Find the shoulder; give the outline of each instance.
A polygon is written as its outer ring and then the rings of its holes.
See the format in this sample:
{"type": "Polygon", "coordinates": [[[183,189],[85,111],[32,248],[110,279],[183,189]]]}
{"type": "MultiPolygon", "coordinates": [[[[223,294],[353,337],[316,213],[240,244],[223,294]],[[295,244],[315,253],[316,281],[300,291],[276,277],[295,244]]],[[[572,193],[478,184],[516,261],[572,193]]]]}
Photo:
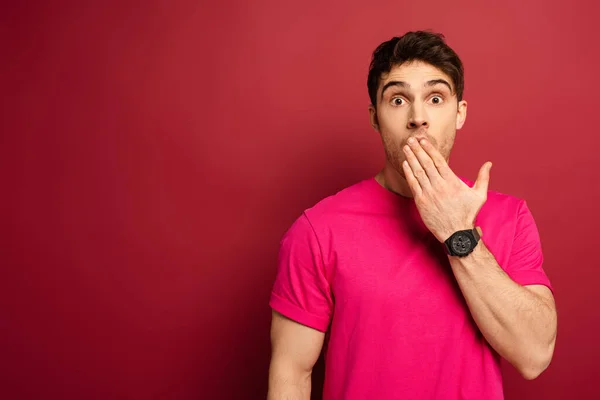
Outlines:
{"type": "MultiPolygon", "coordinates": [[[[537,228],[532,214],[525,199],[512,195],[492,190],[488,190],[487,199],[476,218],[476,224],[482,227],[484,234],[487,239],[486,243],[492,252],[497,256],[499,261],[505,262],[503,257],[508,255],[515,238],[522,238],[524,234],[531,238],[535,239],[537,232],[537,228]]],[[[471,187],[473,182],[462,178],[461,179],[471,187]]]]}
{"type": "Polygon", "coordinates": [[[371,183],[369,179],[365,179],[324,198],[313,206],[305,210],[304,214],[312,224],[320,225],[324,223],[330,224],[341,216],[356,212],[358,210],[365,207],[369,200],[368,191],[369,193],[371,183]]]}
{"type": "MultiPolygon", "coordinates": [[[[515,219],[520,209],[521,209],[526,205],[526,201],[522,198],[512,195],[488,189],[486,202],[482,208],[480,213],[494,213],[506,216],[513,215],[515,219]]],[[[473,186],[474,182],[466,178],[460,177],[461,180],[471,187],[473,186]]]]}
{"type": "Polygon", "coordinates": [[[364,204],[368,201],[369,183],[366,179],[324,198],[311,207],[304,210],[285,233],[280,244],[284,250],[289,249],[301,250],[302,254],[321,254],[324,260],[328,260],[333,233],[352,225],[357,216],[357,210],[364,209],[364,204]]]}
{"type": "MultiPolygon", "coordinates": [[[[498,243],[491,245],[499,248],[509,245],[513,240],[515,236],[525,229],[535,227],[535,222],[524,198],[493,190],[488,190],[487,195],[487,199],[476,217],[476,224],[482,227],[488,238],[493,237],[498,243]]],[[[472,187],[474,182],[463,178],[460,178],[467,184],[472,187]]]]}
{"type": "Polygon", "coordinates": [[[298,217],[289,229],[286,236],[295,238],[311,236],[315,236],[322,238],[330,234],[333,230],[337,229],[355,219],[357,215],[361,215],[360,210],[364,210],[369,203],[369,193],[372,188],[371,183],[368,178],[340,190],[324,198],[312,206],[303,210],[302,214],[298,217]]]}

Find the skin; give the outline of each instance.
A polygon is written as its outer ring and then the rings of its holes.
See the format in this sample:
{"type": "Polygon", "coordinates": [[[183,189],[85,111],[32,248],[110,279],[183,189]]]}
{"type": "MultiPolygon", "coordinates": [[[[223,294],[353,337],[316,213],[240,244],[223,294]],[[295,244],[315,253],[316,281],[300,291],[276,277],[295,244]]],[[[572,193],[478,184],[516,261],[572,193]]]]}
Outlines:
{"type": "Polygon", "coordinates": [[[321,352],[325,337],[324,333],[300,324],[274,311],[272,311],[271,340],[272,353],[270,362],[267,400],[309,400],[311,392],[311,381],[313,368],[321,352]]]}
{"type": "MultiPolygon", "coordinates": [[[[424,223],[440,242],[445,241],[454,231],[473,228],[474,220],[487,198],[491,163],[486,163],[481,167],[477,180],[472,188],[463,183],[449,167],[449,159],[457,131],[464,125],[467,113],[467,101],[457,99],[451,79],[437,68],[422,62],[412,62],[397,66],[381,77],[377,97],[377,104],[369,106],[371,124],[381,137],[386,156],[385,166],[374,178],[384,187],[402,196],[413,198],[424,223]]],[[[551,291],[543,285],[522,286],[511,280],[498,264],[482,238],[471,254],[463,258],[449,256],[450,265],[475,322],[490,345],[527,379],[535,379],[549,364],[554,350],[557,323],[555,303],[551,291]]],[[[268,400],[310,399],[312,369],[318,358],[323,345],[325,334],[297,323],[273,311],[271,330],[272,353],[269,374],[268,400]]]]}
{"type": "Polygon", "coordinates": [[[376,177],[379,183],[391,190],[406,197],[412,197],[401,163],[407,159],[403,149],[409,138],[426,138],[441,154],[448,163],[457,131],[463,127],[467,114],[467,102],[463,100],[458,102],[452,88],[452,80],[440,70],[426,63],[416,61],[392,68],[390,72],[382,76],[377,94],[377,107],[369,105],[370,123],[381,136],[386,156],[386,162],[384,168],[376,177]],[[393,82],[403,82],[410,86],[392,85],[393,82]]]}
{"type": "MultiPolygon", "coordinates": [[[[433,66],[419,61],[397,66],[381,79],[377,107],[369,106],[372,127],[381,135],[386,155],[386,167],[375,177],[379,183],[397,194],[414,198],[416,206],[424,223],[441,244],[456,231],[474,228],[475,218],[486,201],[492,163],[487,162],[482,166],[472,189],[459,179],[449,167],[449,158],[457,130],[463,126],[466,118],[467,104],[464,100],[459,102],[451,85],[449,90],[442,80],[451,84],[449,77],[433,66]],[[400,85],[389,82],[405,82],[400,85]]],[[[534,379],[549,366],[554,350],[557,330],[557,319],[555,303],[551,290],[543,285],[521,286],[512,280],[499,265],[482,238],[471,254],[465,257],[448,256],[452,270],[475,322],[490,345],[527,379],[534,379]]]]}
{"type": "MultiPolygon", "coordinates": [[[[384,168],[376,177],[379,183],[398,194],[408,197],[415,197],[414,191],[407,179],[407,173],[414,169],[418,175],[425,172],[422,168],[417,170],[420,161],[430,167],[433,163],[432,159],[423,157],[424,152],[418,142],[419,138],[440,156],[436,160],[437,164],[447,165],[457,132],[465,123],[468,103],[464,100],[458,101],[450,78],[440,70],[431,65],[417,61],[394,67],[388,74],[382,77],[377,97],[378,101],[376,109],[372,104],[369,108],[371,124],[381,137],[386,155],[386,163],[384,168]],[[414,141],[416,155],[408,144],[410,140],[414,141]]],[[[444,211],[449,213],[450,218],[434,219],[444,215],[438,210],[425,209],[420,196],[416,196],[415,200],[426,225],[438,239],[442,242],[458,229],[453,228],[466,229],[471,226],[479,210],[485,201],[487,190],[485,177],[489,175],[490,163],[485,163],[479,174],[483,180],[477,182],[475,190],[467,190],[462,197],[443,196],[450,202],[444,211]]],[[[458,177],[449,189],[460,190],[458,177]]],[[[444,177],[453,174],[449,167],[442,170],[444,177]]],[[[428,207],[436,207],[439,205],[433,202],[428,207]]],[[[422,180],[422,184],[427,185],[429,181],[422,180]]],[[[436,183],[435,179],[438,174],[431,179],[436,183]]]]}

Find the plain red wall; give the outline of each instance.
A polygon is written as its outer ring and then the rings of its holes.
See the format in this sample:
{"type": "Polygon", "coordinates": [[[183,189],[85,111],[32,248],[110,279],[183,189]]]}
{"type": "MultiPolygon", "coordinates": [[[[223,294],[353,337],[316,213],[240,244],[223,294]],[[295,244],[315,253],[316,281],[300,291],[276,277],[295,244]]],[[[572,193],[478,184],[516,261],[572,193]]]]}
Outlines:
{"type": "Polygon", "coordinates": [[[13,2],[0,12],[2,116],[0,124],[1,234],[0,398],[9,399],[264,399],[269,358],[269,291],[273,281],[279,238],[301,211],[343,187],[375,174],[384,161],[380,140],[368,124],[366,78],[371,52],[380,42],[413,29],[441,30],[465,62],[469,114],[465,128],[459,132],[451,163],[456,172],[472,179],[485,160],[493,160],[491,188],[527,199],[540,229],[546,258],[545,267],[555,286],[559,315],[559,333],[553,365],[538,379],[527,383],[505,365],[506,399],[599,399],[600,320],[598,286],[598,184],[599,112],[597,1],[509,2],[287,2],[107,1],[13,2]]]}

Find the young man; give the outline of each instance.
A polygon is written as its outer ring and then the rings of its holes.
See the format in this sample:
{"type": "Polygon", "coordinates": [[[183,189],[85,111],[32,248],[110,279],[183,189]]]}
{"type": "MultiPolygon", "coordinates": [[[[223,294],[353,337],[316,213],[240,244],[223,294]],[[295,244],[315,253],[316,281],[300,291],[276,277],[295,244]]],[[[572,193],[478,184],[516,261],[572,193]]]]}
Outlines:
{"type": "Polygon", "coordinates": [[[488,190],[491,163],[484,163],[474,183],[456,176],[448,164],[455,135],[465,122],[468,104],[463,99],[463,69],[461,61],[439,33],[411,32],[381,44],[374,52],[368,78],[370,123],[381,136],[386,156],[385,168],[373,178],[364,180],[325,199],[303,213],[282,238],[278,269],[270,301],[273,312],[271,337],[272,345],[268,399],[273,400],[310,399],[311,371],[323,347],[326,335],[324,400],[406,399],[477,399],[494,400],[503,398],[500,357],[507,359],[526,379],[534,379],[549,365],[554,348],[558,320],[550,283],[542,267],[543,256],[536,226],[525,200],[488,190]]]}

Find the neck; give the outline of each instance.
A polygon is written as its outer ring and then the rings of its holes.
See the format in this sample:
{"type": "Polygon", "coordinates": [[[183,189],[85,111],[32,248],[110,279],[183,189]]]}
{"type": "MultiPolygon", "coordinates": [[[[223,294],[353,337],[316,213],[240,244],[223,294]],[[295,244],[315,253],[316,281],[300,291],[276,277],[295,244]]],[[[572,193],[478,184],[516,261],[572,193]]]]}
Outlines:
{"type": "Polygon", "coordinates": [[[375,180],[382,186],[388,190],[403,197],[412,198],[413,195],[406,179],[403,174],[401,174],[396,170],[387,162],[386,163],[385,167],[375,176],[375,180]]]}

